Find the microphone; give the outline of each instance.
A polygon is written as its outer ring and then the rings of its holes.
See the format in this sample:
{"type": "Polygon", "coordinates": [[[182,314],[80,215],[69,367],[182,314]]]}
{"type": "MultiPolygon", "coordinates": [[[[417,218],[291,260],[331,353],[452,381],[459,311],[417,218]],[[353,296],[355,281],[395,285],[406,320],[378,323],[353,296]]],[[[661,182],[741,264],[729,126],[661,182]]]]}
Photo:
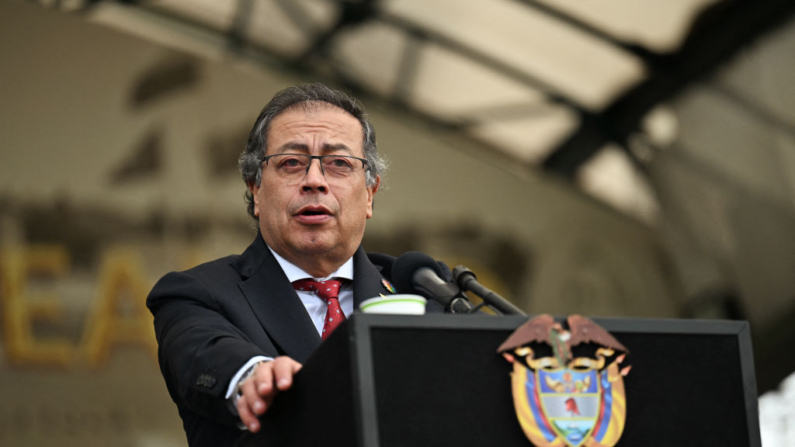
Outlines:
{"type": "Polygon", "coordinates": [[[454,282],[448,282],[443,279],[444,274],[439,264],[431,257],[423,253],[414,251],[405,253],[396,259],[392,269],[392,280],[398,291],[402,293],[417,293],[442,304],[447,312],[456,313],[468,313],[472,306],[461,292],[460,288],[454,282]]]}
{"type": "Polygon", "coordinates": [[[453,269],[453,273],[454,281],[459,285],[462,290],[470,291],[482,298],[484,303],[504,315],[521,315],[526,316],[526,313],[499,295],[478,282],[474,273],[463,265],[459,265],[453,269]]]}

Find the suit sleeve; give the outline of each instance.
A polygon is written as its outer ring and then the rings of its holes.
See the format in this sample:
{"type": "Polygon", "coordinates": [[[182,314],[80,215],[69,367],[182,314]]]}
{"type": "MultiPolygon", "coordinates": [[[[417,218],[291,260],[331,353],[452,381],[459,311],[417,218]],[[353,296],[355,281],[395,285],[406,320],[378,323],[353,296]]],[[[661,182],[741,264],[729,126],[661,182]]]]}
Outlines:
{"type": "Polygon", "coordinates": [[[224,313],[223,309],[206,285],[190,274],[173,272],[163,277],[155,286],[147,299],[147,305],[154,316],[155,331],[159,347],[158,356],[161,370],[172,398],[180,405],[185,405],[193,411],[222,424],[233,426],[240,420],[229,412],[225,399],[225,394],[231,379],[241,366],[254,356],[269,355],[252,343],[247,336],[230,322],[224,313]]]}

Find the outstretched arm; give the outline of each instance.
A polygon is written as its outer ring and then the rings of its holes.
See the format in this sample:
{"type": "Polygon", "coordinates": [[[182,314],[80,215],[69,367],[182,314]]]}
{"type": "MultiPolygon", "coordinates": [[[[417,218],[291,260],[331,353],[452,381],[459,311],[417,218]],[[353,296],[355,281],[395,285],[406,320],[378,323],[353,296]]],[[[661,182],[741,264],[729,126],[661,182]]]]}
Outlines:
{"type": "Polygon", "coordinates": [[[227,425],[237,425],[238,418],[229,411],[225,395],[231,378],[248,360],[256,356],[275,356],[276,352],[266,352],[251,341],[247,335],[228,319],[228,313],[216,299],[210,289],[195,276],[188,273],[169,273],[158,282],[147,299],[147,305],[154,316],[155,330],[159,348],[159,363],[171,396],[178,403],[205,417],[227,425]]]}

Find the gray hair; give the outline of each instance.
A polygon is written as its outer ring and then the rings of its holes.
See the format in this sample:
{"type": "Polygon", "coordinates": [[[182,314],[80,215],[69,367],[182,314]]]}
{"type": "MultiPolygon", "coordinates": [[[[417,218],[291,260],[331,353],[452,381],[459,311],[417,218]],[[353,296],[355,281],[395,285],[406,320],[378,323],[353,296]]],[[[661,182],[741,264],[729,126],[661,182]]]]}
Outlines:
{"type": "MultiPolygon", "coordinates": [[[[239,157],[239,169],[246,185],[252,184],[261,185],[262,172],[261,168],[267,148],[268,135],[271,123],[281,113],[298,106],[310,108],[321,102],[343,110],[358,120],[362,126],[363,134],[363,152],[367,161],[366,172],[366,183],[368,187],[375,186],[377,178],[385,172],[387,165],[385,158],[378,154],[374,129],[367,118],[363,108],[359,105],[355,99],[342,92],[331,89],[320,83],[314,83],[290,87],[277,93],[262,110],[249,135],[245,150],[239,157]]],[[[255,219],[253,194],[247,190],[245,196],[248,214],[255,219]]]]}

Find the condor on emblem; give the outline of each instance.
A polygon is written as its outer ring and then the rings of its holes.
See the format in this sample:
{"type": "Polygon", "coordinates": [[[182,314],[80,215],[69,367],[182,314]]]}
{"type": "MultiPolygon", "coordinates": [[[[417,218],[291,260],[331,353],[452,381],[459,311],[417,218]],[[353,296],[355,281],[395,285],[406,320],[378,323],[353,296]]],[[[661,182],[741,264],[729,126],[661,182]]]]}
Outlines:
{"type": "Polygon", "coordinates": [[[629,366],[618,369],[628,352],[626,348],[607,332],[587,318],[577,315],[567,317],[568,329],[557,323],[550,315],[540,315],[521,326],[497,349],[514,366],[511,375],[514,406],[518,420],[527,438],[537,447],[612,447],[617,443],[623,431],[626,413],[626,404],[623,379],[629,372],[629,366]]]}

